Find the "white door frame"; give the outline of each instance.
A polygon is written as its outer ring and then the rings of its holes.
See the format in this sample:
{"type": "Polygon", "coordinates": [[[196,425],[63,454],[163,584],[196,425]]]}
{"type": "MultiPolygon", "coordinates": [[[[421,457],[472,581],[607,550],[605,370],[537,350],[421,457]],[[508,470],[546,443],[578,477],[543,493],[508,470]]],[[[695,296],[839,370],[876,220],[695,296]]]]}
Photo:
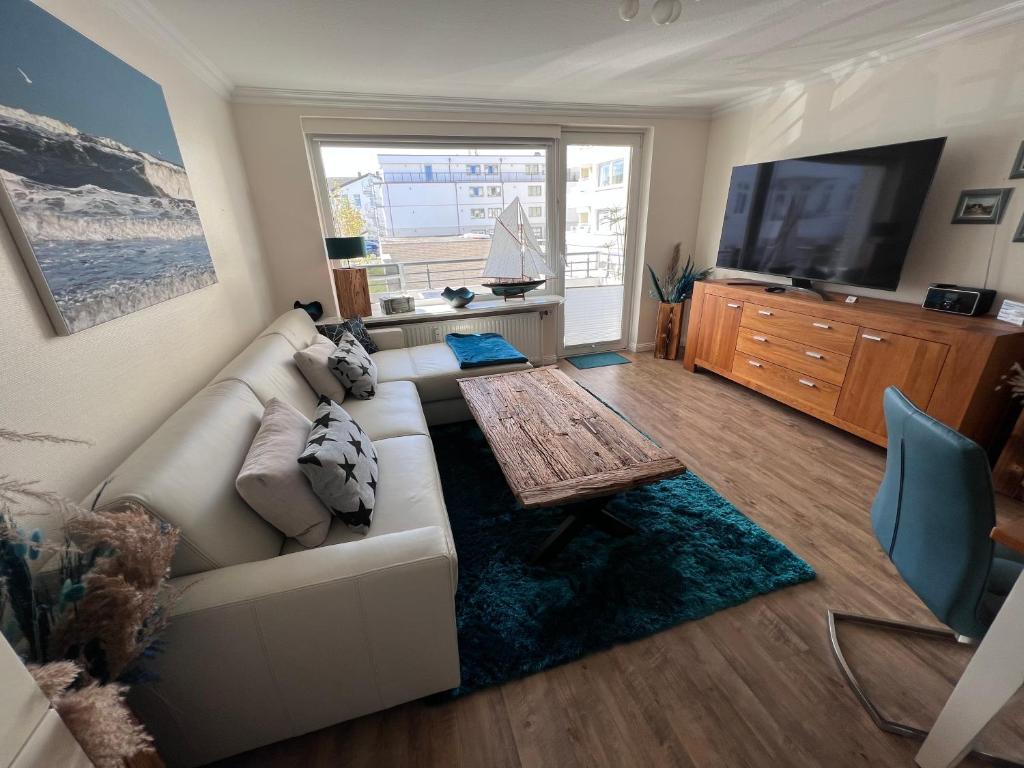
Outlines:
{"type": "MultiPolygon", "coordinates": [[[[623,298],[619,339],[601,343],[566,346],[564,342],[565,322],[565,310],[558,313],[558,357],[582,353],[618,350],[627,348],[631,320],[639,237],[641,172],[643,163],[644,131],[612,130],[605,131],[565,129],[562,134],[558,150],[558,172],[559,186],[557,198],[557,223],[558,245],[564,260],[567,252],[565,223],[566,217],[567,151],[569,144],[620,146],[629,146],[631,151],[627,197],[626,235],[623,258],[623,298]]],[[[565,295],[565,268],[564,263],[559,276],[559,283],[565,295]]]]}

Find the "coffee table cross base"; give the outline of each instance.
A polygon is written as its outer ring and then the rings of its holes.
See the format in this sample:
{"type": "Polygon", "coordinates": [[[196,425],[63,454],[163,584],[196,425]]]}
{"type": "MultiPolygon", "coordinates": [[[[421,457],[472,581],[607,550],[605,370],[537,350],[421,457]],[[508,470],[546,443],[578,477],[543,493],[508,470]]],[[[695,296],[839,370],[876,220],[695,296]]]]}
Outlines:
{"type": "Polygon", "coordinates": [[[609,513],[604,507],[614,496],[604,496],[566,506],[567,515],[561,524],[545,541],[532,558],[532,564],[543,564],[548,562],[562,551],[566,545],[588,526],[592,526],[610,535],[617,537],[625,537],[635,532],[635,528],[609,513]]]}

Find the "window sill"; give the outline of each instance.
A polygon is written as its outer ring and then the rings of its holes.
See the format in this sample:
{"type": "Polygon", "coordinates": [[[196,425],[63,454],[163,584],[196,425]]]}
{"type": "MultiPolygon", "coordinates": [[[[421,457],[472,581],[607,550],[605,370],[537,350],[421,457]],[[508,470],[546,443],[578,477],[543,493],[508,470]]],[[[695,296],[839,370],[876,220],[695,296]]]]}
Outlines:
{"type": "MultiPolygon", "coordinates": [[[[480,317],[531,312],[547,312],[564,303],[564,297],[557,295],[541,295],[520,300],[476,300],[467,307],[456,309],[446,303],[418,306],[411,312],[388,315],[379,314],[379,309],[375,306],[375,315],[363,319],[368,328],[376,328],[426,322],[432,322],[470,317],[480,317]]],[[[340,318],[323,318],[320,323],[340,322],[340,318]]]]}

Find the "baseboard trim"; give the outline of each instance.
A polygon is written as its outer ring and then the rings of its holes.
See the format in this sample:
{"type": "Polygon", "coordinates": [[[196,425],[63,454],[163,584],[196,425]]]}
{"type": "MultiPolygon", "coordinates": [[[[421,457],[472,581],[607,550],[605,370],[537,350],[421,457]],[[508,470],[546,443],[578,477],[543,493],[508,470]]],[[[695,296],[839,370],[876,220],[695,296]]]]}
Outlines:
{"type": "Polygon", "coordinates": [[[652,341],[653,342],[645,342],[633,344],[629,346],[630,351],[637,353],[645,352],[653,350],[656,344],[652,341]]]}
{"type": "Polygon", "coordinates": [[[542,359],[542,365],[552,365],[556,363],[558,359],[556,355],[545,355],[542,359]]]}

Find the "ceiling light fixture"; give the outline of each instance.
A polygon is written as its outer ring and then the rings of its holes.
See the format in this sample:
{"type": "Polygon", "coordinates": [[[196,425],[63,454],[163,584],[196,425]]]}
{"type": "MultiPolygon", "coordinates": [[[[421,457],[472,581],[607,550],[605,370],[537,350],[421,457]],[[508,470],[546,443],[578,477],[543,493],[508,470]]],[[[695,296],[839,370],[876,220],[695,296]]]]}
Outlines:
{"type": "Polygon", "coordinates": [[[682,12],[682,4],[681,0],[656,0],[652,10],[651,17],[653,22],[658,25],[667,25],[677,21],[682,12]]]}
{"type": "MultiPolygon", "coordinates": [[[[682,0],[655,0],[651,13],[651,20],[658,25],[669,25],[678,20],[682,14],[683,8],[682,0]]],[[[619,15],[622,20],[628,22],[633,20],[638,15],[640,8],[640,0],[619,0],[619,15]]]]}
{"type": "Polygon", "coordinates": [[[637,16],[640,6],[639,0],[620,0],[619,5],[619,14],[621,19],[626,22],[631,21],[637,16]]]}

